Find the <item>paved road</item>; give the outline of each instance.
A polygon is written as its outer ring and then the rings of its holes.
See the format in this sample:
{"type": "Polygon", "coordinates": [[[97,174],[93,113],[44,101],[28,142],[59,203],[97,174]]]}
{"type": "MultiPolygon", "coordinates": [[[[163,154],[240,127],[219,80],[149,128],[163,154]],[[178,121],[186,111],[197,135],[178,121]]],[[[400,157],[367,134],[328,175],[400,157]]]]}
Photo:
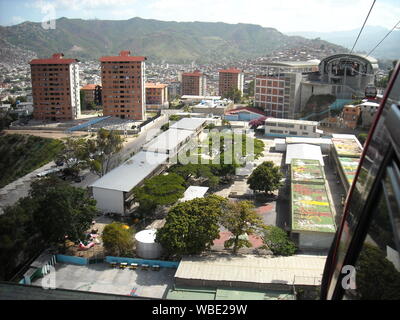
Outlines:
{"type": "MultiPolygon", "coordinates": [[[[21,198],[27,196],[29,192],[31,182],[36,178],[36,174],[50,168],[55,165],[53,161],[49,163],[6,186],[0,190],[0,214],[3,214],[3,208],[7,206],[12,205],[17,202],[21,198]]],[[[128,138],[128,141],[124,145],[120,153],[113,158],[112,167],[116,167],[123,161],[127,160],[130,156],[132,152],[136,153],[141,149],[144,144],[152,139],[161,132],[160,127],[168,121],[168,117],[163,117],[158,121],[154,122],[154,125],[147,131],[134,138],[128,138]]],[[[70,182],[73,186],[85,188],[100,178],[88,170],[84,170],[82,174],[85,178],[81,183],[70,182]]]]}

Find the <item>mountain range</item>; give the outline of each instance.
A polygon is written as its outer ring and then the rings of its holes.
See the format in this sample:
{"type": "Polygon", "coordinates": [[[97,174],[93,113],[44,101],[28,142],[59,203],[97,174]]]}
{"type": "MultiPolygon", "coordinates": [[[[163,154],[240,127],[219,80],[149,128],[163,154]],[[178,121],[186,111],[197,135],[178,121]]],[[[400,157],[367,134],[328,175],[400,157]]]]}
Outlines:
{"type": "Polygon", "coordinates": [[[347,50],[342,47],[322,40],[312,40],[297,36],[288,36],[273,28],[265,28],[258,25],[240,23],[236,24],[200,22],[178,22],[136,18],[126,20],[88,20],[61,18],[56,20],[56,29],[43,29],[41,23],[31,22],[24,22],[20,24],[6,27],[0,25],[0,40],[13,46],[36,53],[40,57],[48,57],[55,52],[62,52],[67,56],[85,59],[97,59],[101,56],[118,54],[120,50],[130,50],[136,55],[143,55],[154,61],[161,60],[180,63],[219,61],[252,58],[264,56],[275,50],[306,47],[319,49],[323,48],[335,52],[342,52],[347,50]]]}
{"type": "MultiPolygon", "coordinates": [[[[295,35],[313,39],[319,38],[345,47],[351,49],[358,34],[361,29],[352,29],[354,30],[331,32],[291,32],[286,34],[291,35],[295,35]]],[[[379,26],[365,26],[356,45],[355,50],[360,52],[369,53],[385,36],[390,30],[379,26]]],[[[378,47],[371,55],[379,59],[400,59],[400,30],[395,29],[378,47]]]]}

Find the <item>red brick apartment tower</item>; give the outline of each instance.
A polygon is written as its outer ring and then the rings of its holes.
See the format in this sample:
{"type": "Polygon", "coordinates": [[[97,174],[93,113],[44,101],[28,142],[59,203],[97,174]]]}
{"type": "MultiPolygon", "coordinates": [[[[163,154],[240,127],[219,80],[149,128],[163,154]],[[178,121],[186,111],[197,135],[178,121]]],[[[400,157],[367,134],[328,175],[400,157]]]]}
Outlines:
{"type": "Polygon", "coordinates": [[[130,56],[130,51],[121,51],[119,56],[108,56],[100,58],[102,79],[102,92],[103,114],[106,116],[111,116],[118,117],[122,119],[145,120],[145,63],[146,57],[140,56],[130,56]]]}
{"type": "Polygon", "coordinates": [[[63,53],[55,53],[48,59],[35,59],[30,62],[32,87],[33,105],[34,108],[33,115],[35,119],[44,120],[56,121],[73,120],[80,116],[80,112],[79,75],[79,66],[76,59],[65,59],[63,53]]]}
{"type": "Polygon", "coordinates": [[[226,95],[232,88],[235,89],[239,89],[242,93],[243,95],[243,90],[244,80],[243,73],[238,69],[232,68],[230,69],[220,70],[219,73],[219,95],[222,97],[226,95]]]}
{"type": "Polygon", "coordinates": [[[181,94],[183,95],[187,95],[204,96],[206,93],[206,80],[205,75],[198,70],[193,71],[195,72],[187,73],[183,73],[182,75],[182,79],[181,94]]]}

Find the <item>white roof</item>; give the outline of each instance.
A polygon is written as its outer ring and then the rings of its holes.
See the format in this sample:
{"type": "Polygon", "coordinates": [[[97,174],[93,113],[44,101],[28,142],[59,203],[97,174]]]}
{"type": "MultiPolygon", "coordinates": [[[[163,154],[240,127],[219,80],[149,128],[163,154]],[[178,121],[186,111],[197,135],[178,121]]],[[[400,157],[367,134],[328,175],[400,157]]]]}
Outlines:
{"type": "Polygon", "coordinates": [[[381,105],[378,103],[372,102],[366,101],[368,102],[364,102],[358,105],[359,106],[369,106],[378,107],[381,105]]]}
{"type": "Polygon", "coordinates": [[[316,145],[308,144],[288,144],[286,150],[286,155],[285,164],[291,164],[292,159],[300,159],[315,160],[319,160],[321,166],[324,166],[323,158],[322,156],[321,147],[316,145]]]}
{"type": "Polygon", "coordinates": [[[285,139],[283,138],[275,138],[274,141],[275,145],[278,144],[285,144],[285,139]]]}
{"type": "Polygon", "coordinates": [[[306,125],[310,125],[317,126],[319,122],[315,121],[299,120],[290,119],[274,118],[267,118],[265,121],[266,125],[268,123],[286,123],[293,124],[306,125]]]}
{"type": "Polygon", "coordinates": [[[202,198],[208,190],[209,189],[208,187],[194,186],[189,186],[186,190],[182,199],[181,198],[181,202],[183,202],[195,199],[196,198],[202,198]]]}
{"type": "Polygon", "coordinates": [[[238,257],[232,256],[215,255],[215,256],[203,256],[183,257],[175,274],[175,279],[196,279],[212,281],[239,282],[263,284],[268,283],[280,283],[290,285],[316,285],[320,284],[326,260],[326,256],[309,255],[295,255],[287,257],[263,257],[248,255],[238,257]]]}
{"type": "Polygon", "coordinates": [[[135,239],[140,242],[143,243],[153,243],[155,242],[156,234],[156,230],[154,229],[149,229],[147,230],[143,230],[135,234],[135,239]]]}
{"type": "Polygon", "coordinates": [[[112,170],[102,177],[93,183],[90,187],[100,188],[128,192],[139,184],[161,165],[167,161],[168,155],[161,153],[145,152],[141,151],[135,155],[118,167],[112,170]]]}
{"type": "Polygon", "coordinates": [[[332,134],[333,139],[334,138],[343,139],[357,139],[355,135],[351,134],[332,134]]]}
{"type": "Polygon", "coordinates": [[[201,100],[220,100],[221,98],[221,96],[205,96],[189,95],[184,95],[180,98],[182,99],[186,99],[201,100]]]}
{"type": "Polygon", "coordinates": [[[144,150],[157,152],[166,153],[175,149],[182,143],[193,135],[193,131],[187,130],[180,130],[174,128],[170,129],[162,133],[144,146],[144,150]]]}
{"type": "Polygon", "coordinates": [[[319,138],[301,137],[287,137],[285,140],[287,145],[288,144],[302,143],[311,144],[332,144],[332,143],[331,139],[325,138],[319,138]]]}
{"type": "Polygon", "coordinates": [[[189,118],[185,117],[187,118],[182,118],[182,119],[176,122],[172,125],[169,127],[172,129],[179,129],[196,131],[199,128],[206,122],[206,119],[204,118],[189,118]]]}

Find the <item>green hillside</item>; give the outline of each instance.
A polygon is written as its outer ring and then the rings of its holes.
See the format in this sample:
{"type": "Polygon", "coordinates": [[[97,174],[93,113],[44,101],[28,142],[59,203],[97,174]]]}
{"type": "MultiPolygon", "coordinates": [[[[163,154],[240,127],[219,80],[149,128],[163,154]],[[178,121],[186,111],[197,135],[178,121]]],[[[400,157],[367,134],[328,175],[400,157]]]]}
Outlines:
{"type": "Polygon", "coordinates": [[[56,154],[62,150],[63,145],[61,141],[59,140],[44,138],[29,135],[11,134],[0,136],[0,188],[1,188],[15,180],[42,166],[55,158],[56,154]]]}
{"type": "Polygon", "coordinates": [[[18,47],[36,52],[39,57],[47,57],[56,52],[63,52],[68,56],[84,59],[97,59],[103,55],[115,54],[124,49],[131,50],[134,54],[147,56],[149,60],[165,60],[171,62],[190,62],[194,60],[204,62],[225,59],[252,58],[267,54],[276,49],[304,46],[319,48],[323,45],[343,52],[343,48],[321,40],[311,40],[296,36],[287,36],[272,28],[265,28],[258,25],[196,22],[177,22],[135,18],[117,21],[111,20],[89,20],[61,18],[56,20],[56,29],[45,30],[41,27],[41,23],[25,22],[18,25],[6,27],[0,27],[0,38],[18,47]]]}

